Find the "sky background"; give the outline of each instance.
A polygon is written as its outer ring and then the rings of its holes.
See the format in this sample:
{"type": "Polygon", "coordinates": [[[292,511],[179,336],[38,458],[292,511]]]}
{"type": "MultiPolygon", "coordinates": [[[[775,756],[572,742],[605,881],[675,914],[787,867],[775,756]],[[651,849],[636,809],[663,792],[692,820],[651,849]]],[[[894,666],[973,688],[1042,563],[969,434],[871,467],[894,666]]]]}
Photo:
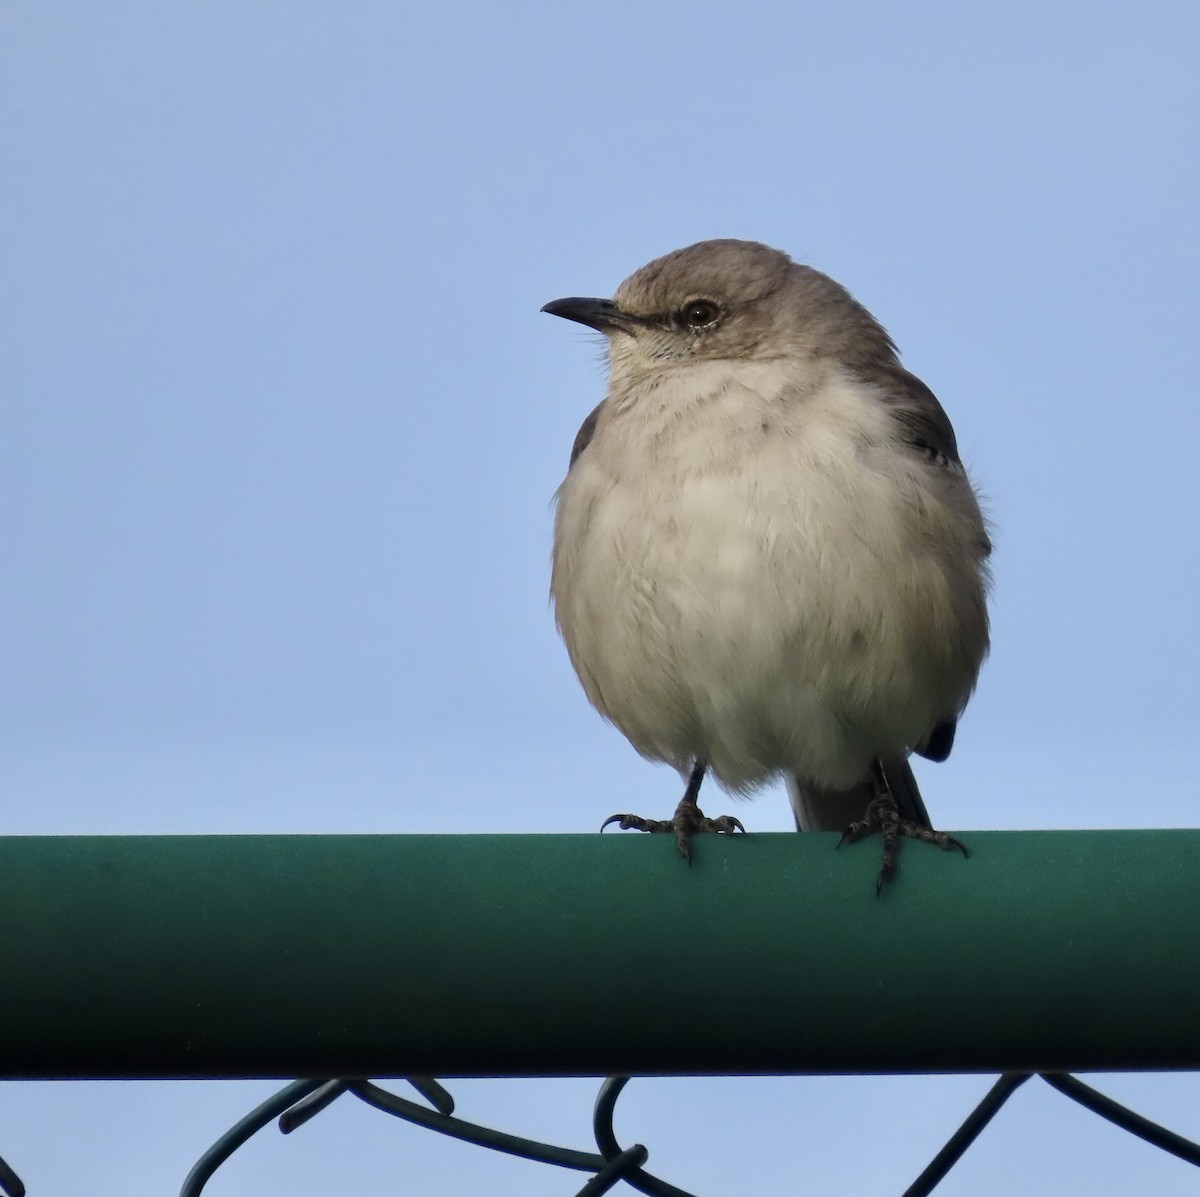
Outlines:
{"type": "MultiPolygon", "coordinates": [[[[1195,380],[1200,265],[1199,8],[1192,2],[678,4],[38,3],[11,0],[1,8],[0,371],[0,779],[5,833],[584,832],[618,807],[668,812],[679,794],[675,774],[644,762],[588,708],[554,630],[547,595],[551,504],[576,428],[604,388],[597,339],[538,310],[562,294],[606,294],[648,258],[714,235],[762,239],[838,278],[875,313],[946,407],[995,525],[994,649],[946,766],[917,765],[929,808],[944,829],[1196,825],[1198,407],[1195,380]]],[[[991,1082],[986,1077],[653,1080],[632,1084],[618,1111],[618,1133],[649,1145],[654,1171],[701,1194],[821,1192],[900,1193],[991,1082]]],[[[0,1084],[0,1151],[38,1197],[72,1193],[170,1194],[212,1139],[277,1087],[275,1083],[0,1084]]],[[[309,1192],[568,1195],[582,1178],[441,1140],[344,1100],[288,1140],[264,1131],[210,1182],[213,1197],[309,1192]]],[[[1040,1085],[1023,1088],[938,1191],[939,1195],[1195,1193],[1195,1170],[1119,1132],[1040,1085]]],[[[587,1148],[594,1081],[453,1082],[462,1117],[587,1148]]],[[[1183,1133],[1200,1136],[1200,1077],[1103,1077],[1101,1088],[1183,1133]]],[[[789,828],[787,799],[775,789],[737,812],[753,831],[789,828]]]]}

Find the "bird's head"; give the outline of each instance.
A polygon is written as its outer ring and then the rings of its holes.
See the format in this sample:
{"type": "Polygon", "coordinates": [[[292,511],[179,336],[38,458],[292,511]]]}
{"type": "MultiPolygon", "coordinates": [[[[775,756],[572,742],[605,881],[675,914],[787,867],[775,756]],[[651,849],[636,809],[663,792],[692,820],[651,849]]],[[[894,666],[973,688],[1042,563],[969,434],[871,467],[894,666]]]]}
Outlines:
{"type": "Polygon", "coordinates": [[[612,372],[633,376],[668,365],[717,360],[766,360],[777,357],[835,355],[855,337],[891,349],[885,333],[839,284],[807,266],[796,264],[786,254],[759,243],[739,240],[704,241],[653,260],[622,283],[611,300],[574,297],[552,301],[541,310],[581,323],[606,334],[612,372]]]}

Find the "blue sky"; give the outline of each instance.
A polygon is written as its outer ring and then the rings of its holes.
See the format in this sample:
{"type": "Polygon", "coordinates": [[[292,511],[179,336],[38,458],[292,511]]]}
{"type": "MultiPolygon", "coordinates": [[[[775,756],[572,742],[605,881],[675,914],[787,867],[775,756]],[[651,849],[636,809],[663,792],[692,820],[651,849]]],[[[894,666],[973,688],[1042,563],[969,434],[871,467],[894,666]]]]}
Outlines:
{"type": "MultiPolygon", "coordinates": [[[[759,238],[835,276],[873,310],[947,408],[995,524],[994,648],[948,764],[919,770],[933,818],[947,829],[1195,825],[1197,790],[1192,746],[1198,694],[1195,323],[1200,275],[1197,46],[1200,14],[1193,4],[1150,3],[688,5],[113,3],[8,4],[0,18],[3,131],[0,504],[7,584],[0,592],[0,779],[6,833],[588,831],[625,800],[666,811],[678,796],[675,775],[645,763],[587,707],[555,634],[546,599],[551,503],[575,429],[604,387],[596,339],[538,312],[562,294],[606,294],[648,258],[708,236],[759,238]]],[[[798,1154],[814,1191],[899,1192],[988,1085],[985,1078],[646,1081],[622,1100],[628,1138],[648,1143],[657,1172],[706,1194],[793,1191],[798,1154]]],[[[36,1192],[170,1192],[208,1141],[273,1088],[246,1084],[0,1085],[0,1149],[36,1192]]],[[[399,1177],[424,1192],[568,1193],[574,1178],[440,1143],[340,1104],[289,1140],[255,1143],[212,1183],[217,1196],[337,1185],[366,1194],[392,1192],[399,1177]]],[[[1193,1192],[1192,1170],[1028,1086],[938,1193],[1193,1192]]],[[[491,1081],[455,1084],[463,1116],[586,1145],[592,1083],[491,1081]]],[[[1111,1077],[1103,1088],[1197,1136],[1195,1077],[1111,1077]]],[[[788,828],[787,801],[775,790],[737,812],[753,831],[788,828]]]]}

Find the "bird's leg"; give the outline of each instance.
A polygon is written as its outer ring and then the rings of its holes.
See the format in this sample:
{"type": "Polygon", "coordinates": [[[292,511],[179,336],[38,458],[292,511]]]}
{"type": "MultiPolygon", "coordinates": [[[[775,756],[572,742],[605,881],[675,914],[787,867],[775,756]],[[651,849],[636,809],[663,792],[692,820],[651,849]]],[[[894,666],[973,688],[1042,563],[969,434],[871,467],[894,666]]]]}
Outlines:
{"type": "Polygon", "coordinates": [[[877,761],[873,764],[876,792],[861,820],[853,822],[843,832],[839,845],[846,841],[853,843],[866,835],[876,832],[882,835],[883,849],[880,869],[876,883],[877,896],[894,874],[896,853],[899,838],[906,837],[937,845],[945,850],[955,849],[968,856],[967,848],[955,837],[901,816],[899,808],[890,788],[881,762],[877,761]]]}
{"type": "Polygon", "coordinates": [[[745,828],[737,818],[730,816],[707,818],[698,806],[698,795],[707,767],[704,762],[697,761],[691,773],[685,792],[670,820],[652,820],[628,813],[611,815],[602,825],[601,830],[615,822],[621,830],[633,829],[655,833],[674,832],[679,853],[689,864],[691,859],[690,836],[698,832],[725,833],[744,832],[745,828]]]}

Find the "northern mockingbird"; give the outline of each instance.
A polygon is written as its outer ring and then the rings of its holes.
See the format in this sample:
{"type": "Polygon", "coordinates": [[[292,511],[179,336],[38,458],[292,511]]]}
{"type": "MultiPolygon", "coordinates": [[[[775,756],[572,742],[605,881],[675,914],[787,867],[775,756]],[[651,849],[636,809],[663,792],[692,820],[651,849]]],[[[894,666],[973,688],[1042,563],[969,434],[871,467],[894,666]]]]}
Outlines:
{"type": "Polygon", "coordinates": [[[619,287],[613,299],[565,298],[542,309],[596,329],[606,336],[610,372],[606,397],[584,422],[574,442],[568,475],[557,492],[551,592],[558,626],[589,701],[648,759],[671,763],[688,783],[670,821],[614,814],[621,827],[674,832],[686,858],[691,832],[744,830],[738,819],[704,817],[696,802],[706,772],[739,796],[778,774],[786,777],[798,830],[844,829],[844,839],[880,831],[884,850],[876,890],[893,874],[898,835],[966,851],[950,836],[933,830],[906,759],[911,752],[944,761],[988,647],[988,535],[948,419],[931,390],[902,367],[886,330],[838,282],[760,243],[716,239],[673,252],[642,267],[619,287]]]}

